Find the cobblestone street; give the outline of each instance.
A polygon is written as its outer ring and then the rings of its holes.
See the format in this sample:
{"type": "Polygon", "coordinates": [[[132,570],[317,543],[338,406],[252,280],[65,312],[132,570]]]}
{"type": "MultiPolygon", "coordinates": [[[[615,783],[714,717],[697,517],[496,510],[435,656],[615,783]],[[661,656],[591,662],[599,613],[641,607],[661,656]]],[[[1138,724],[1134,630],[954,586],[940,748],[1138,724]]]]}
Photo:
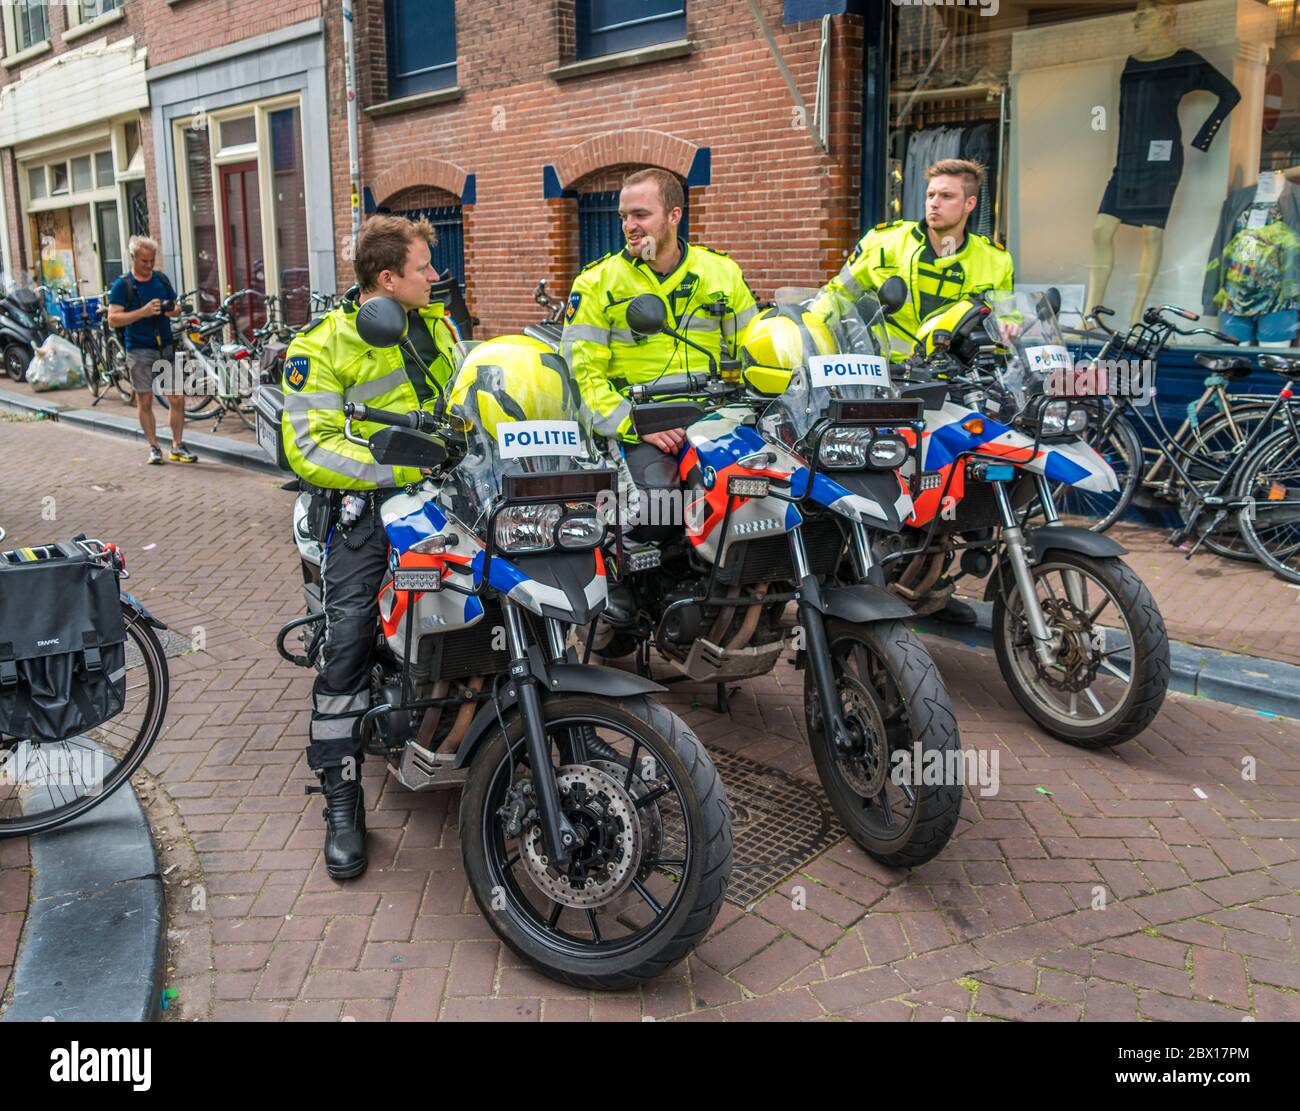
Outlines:
{"type": "MultiPolygon", "coordinates": [[[[361,879],[338,885],[323,872],[321,802],[303,795],[311,675],[276,657],[275,632],[301,610],[299,561],[288,531],[291,497],[274,478],[211,463],[144,467],[140,446],[48,423],[2,420],[0,435],[11,478],[0,500],[6,547],[89,534],[122,546],[132,575],[126,587],[182,637],[202,628],[203,650],[174,658],[168,724],[146,767],[180,809],[201,866],[206,909],[184,912],[168,923],[182,955],[168,976],[184,1019],[795,1019],[1300,1020],[1300,722],[1172,693],[1147,733],[1110,753],[1077,751],[1034,730],[1006,690],[991,653],[927,638],[958,712],[964,747],[998,753],[1001,789],[988,798],[968,788],[957,835],[938,859],[909,873],[882,867],[843,839],[746,910],[726,903],[709,940],[664,979],[635,992],[602,995],[563,988],[523,968],[487,928],[466,888],[458,842],[456,792],[405,792],[374,759],[364,765],[371,868],[361,879]],[[24,459],[40,479],[13,482],[24,459]],[[1255,779],[1243,777],[1243,758],[1253,758],[1255,779]]],[[[1166,614],[1171,637],[1300,663],[1299,593],[1259,568],[1200,555],[1188,566],[1160,533],[1117,531],[1166,614]]],[[[663,699],[710,745],[817,782],[804,737],[801,677],[784,661],[772,675],[745,685],[724,716],[713,710],[713,686],[675,685],[663,699]]],[[[30,866],[23,842],[0,842],[0,994],[19,944],[30,866]]]]}

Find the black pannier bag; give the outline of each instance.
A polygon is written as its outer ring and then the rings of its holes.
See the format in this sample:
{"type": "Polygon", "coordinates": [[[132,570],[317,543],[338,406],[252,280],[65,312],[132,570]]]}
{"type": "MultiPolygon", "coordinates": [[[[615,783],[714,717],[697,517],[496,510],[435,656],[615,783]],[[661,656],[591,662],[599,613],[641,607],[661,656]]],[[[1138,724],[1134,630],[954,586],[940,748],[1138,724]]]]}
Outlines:
{"type": "Polygon", "coordinates": [[[119,597],[118,579],[113,567],[66,542],[50,548],[61,553],[58,557],[13,563],[0,558],[0,734],[23,739],[58,740],[84,732],[120,713],[124,705],[126,633],[119,597]]]}

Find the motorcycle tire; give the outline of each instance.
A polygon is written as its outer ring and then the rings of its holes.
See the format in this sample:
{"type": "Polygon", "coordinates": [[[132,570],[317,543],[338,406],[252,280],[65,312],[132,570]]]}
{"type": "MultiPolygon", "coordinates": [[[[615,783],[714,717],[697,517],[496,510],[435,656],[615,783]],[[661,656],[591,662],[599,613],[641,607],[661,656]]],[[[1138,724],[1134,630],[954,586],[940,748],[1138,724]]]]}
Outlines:
{"type": "Polygon", "coordinates": [[[1049,734],[1077,747],[1093,750],[1113,747],[1142,733],[1157,715],[1167,691],[1170,675],[1170,651],[1164,620],[1154,599],[1137,574],[1117,557],[1097,558],[1070,551],[1053,550],[1031,569],[1035,578],[1056,570],[1084,572],[1107,592],[1131,632],[1128,657],[1110,668],[1128,666],[1127,691],[1114,707],[1092,724],[1071,724],[1070,717],[1043,693],[1045,682],[1027,683],[1021,661],[1012,654],[1024,650],[1019,611],[1019,594],[1008,570],[1009,593],[998,590],[993,601],[992,632],[998,666],[1014,698],[1031,718],[1049,734]]]}
{"type": "Polygon", "coordinates": [[[11,343],[4,348],[4,368],[7,375],[11,380],[19,382],[23,381],[28,367],[34,355],[33,351],[24,344],[16,343],[11,343]]]}
{"type": "MultiPolygon", "coordinates": [[[[498,728],[473,759],[460,810],[462,852],[469,886],[484,916],[501,941],[546,977],[584,989],[614,990],[630,988],[657,977],[687,956],[703,939],[719,913],[732,867],[731,816],[721,779],[701,743],[685,723],[653,699],[641,696],[617,700],[562,694],[544,700],[543,711],[552,746],[573,727],[603,729],[639,741],[639,752],[649,753],[670,778],[681,806],[682,873],[650,923],[625,939],[602,938],[580,939],[563,931],[563,913],[570,908],[544,893],[519,857],[527,850],[522,836],[513,859],[508,850],[499,812],[512,784],[519,779],[524,746],[523,722],[517,711],[505,715],[505,736],[498,728]],[[529,901],[529,896],[552,902],[551,919],[529,901]],[[510,870],[518,866],[526,869],[522,877],[510,870]]],[[[587,910],[587,921],[596,922],[596,910],[612,911],[624,894],[635,900],[630,887],[609,902],[587,910]]],[[[619,866],[648,881],[651,863],[640,860],[619,866]]],[[[565,812],[593,796],[572,789],[564,797],[565,812]]],[[[561,766],[594,767],[608,777],[609,759],[588,759],[585,764],[561,766]]],[[[659,813],[659,802],[636,802],[640,815],[648,804],[659,813]]],[[[606,918],[606,927],[623,920],[619,919],[606,918]]],[[[584,848],[598,840],[594,832],[584,848]]]]}
{"type": "MultiPolygon", "coordinates": [[[[805,670],[805,710],[810,746],[820,779],[835,812],[854,841],[874,859],[889,866],[918,866],[938,856],[955,831],[960,813],[962,786],[959,782],[924,783],[925,775],[914,775],[911,787],[915,795],[905,820],[895,826],[888,785],[899,763],[894,754],[903,750],[909,762],[919,744],[923,763],[918,773],[938,759],[941,767],[949,767],[949,754],[961,754],[958,724],[938,668],[917,636],[899,620],[861,624],[831,619],[826,621],[826,633],[842,702],[853,715],[876,715],[870,729],[878,747],[870,766],[855,753],[840,753],[822,727],[818,695],[811,667],[805,670]],[[869,684],[845,669],[846,656],[853,654],[861,671],[858,647],[867,655],[867,669],[876,668],[869,684]],[[876,770],[881,759],[888,767],[881,774],[876,770]],[[880,794],[870,794],[878,783],[880,794]]],[[[852,731],[862,737],[864,721],[855,730],[852,716],[849,722],[852,731]]],[[[907,798],[895,781],[894,791],[907,798]]]]}

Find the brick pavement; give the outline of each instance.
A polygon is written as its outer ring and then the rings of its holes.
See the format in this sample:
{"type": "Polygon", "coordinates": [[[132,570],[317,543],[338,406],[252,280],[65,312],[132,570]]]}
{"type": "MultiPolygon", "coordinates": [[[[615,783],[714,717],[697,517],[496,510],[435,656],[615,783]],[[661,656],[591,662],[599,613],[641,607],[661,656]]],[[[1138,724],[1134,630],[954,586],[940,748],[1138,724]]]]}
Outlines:
{"type": "MultiPolygon", "coordinates": [[[[296,554],[284,528],[291,497],[272,479],[218,466],[144,468],[131,444],[55,425],[2,422],[0,442],[5,458],[40,460],[41,481],[0,499],[0,517],[16,543],[86,531],[123,544],[133,573],[130,589],[176,629],[204,628],[205,650],[174,660],[170,721],[147,766],[180,809],[201,865],[207,905],[179,922],[190,941],[171,973],[186,1017],[289,1019],[745,1019],[839,1017],[861,1019],[1300,1019],[1300,723],[1173,695],[1148,733],[1110,754],[1076,751],[1036,732],[1011,702],[989,654],[931,640],[958,711],[965,746],[998,753],[1001,785],[992,798],[968,791],[958,834],[939,859],[909,874],[877,865],[849,842],[840,842],[747,910],[725,905],[710,939],[681,967],[640,991],[608,995],[566,990],[526,970],[496,941],[473,906],[461,869],[454,795],[393,790],[374,761],[365,765],[372,868],[361,880],[337,886],[322,872],[320,803],[302,796],[308,777],[302,757],[310,676],[276,659],[271,646],[276,628],[298,610],[296,554]],[[57,521],[41,520],[42,496],[56,496],[57,521]],[[1247,756],[1256,764],[1256,779],[1241,777],[1247,756]]],[[[734,697],[728,718],[709,710],[711,690],[677,686],[666,699],[708,742],[814,780],[800,712],[800,677],[784,666],[734,697]]]]}

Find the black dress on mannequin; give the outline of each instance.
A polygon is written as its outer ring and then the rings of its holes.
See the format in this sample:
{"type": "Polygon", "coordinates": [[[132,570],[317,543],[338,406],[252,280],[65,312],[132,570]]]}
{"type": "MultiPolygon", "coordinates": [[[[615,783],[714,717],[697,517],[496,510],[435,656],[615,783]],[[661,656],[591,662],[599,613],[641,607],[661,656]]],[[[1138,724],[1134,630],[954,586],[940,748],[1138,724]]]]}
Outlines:
{"type": "Polygon", "coordinates": [[[1191,143],[1199,150],[1207,151],[1224,120],[1242,99],[1234,85],[1197,52],[1183,49],[1168,57],[1151,61],[1129,57],[1121,81],[1117,162],[1099,210],[1129,225],[1165,227],[1184,166],[1182,134],[1178,117],[1179,102],[1188,94],[1202,89],[1216,94],[1220,100],[1191,143]]]}

